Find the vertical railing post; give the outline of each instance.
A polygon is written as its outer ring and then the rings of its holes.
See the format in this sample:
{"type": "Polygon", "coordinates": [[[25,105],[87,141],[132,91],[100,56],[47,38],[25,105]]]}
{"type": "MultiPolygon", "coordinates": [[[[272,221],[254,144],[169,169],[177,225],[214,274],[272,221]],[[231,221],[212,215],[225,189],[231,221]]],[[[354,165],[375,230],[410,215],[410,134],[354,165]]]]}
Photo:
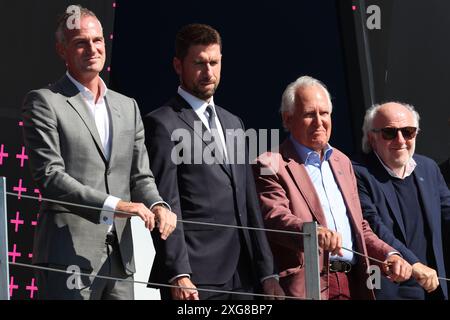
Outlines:
{"type": "Polygon", "coordinates": [[[309,222],[303,224],[303,228],[302,232],[307,233],[303,237],[304,255],[304,259],[306,283],[306,298],[316,300],[321,300],[320,289],[319,253],[317,231],[317,222],[309,222]]]}
{"type": "Polygon", "coordinates": [[[6,192],[6,177],[0,177],[0,300],[9,300],[9,275],[8,252],[8,232],[7,215],[6,192]]]}

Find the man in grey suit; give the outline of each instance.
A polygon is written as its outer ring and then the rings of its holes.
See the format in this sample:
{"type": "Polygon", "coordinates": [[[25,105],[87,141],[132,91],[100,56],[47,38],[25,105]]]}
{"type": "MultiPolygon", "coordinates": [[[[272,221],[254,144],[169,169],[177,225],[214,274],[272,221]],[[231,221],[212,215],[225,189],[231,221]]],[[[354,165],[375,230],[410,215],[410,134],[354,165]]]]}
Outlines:
{"type": "Polygon", "coordinates": [[[135,269],[130,219],[131,215],[139,216],[145,223],[146,228],[152,230],[158,221],[162,240],[166,239],[176,227],[176,215],[168,210],[168,206],[159,195],[149,164],[144,139],[144,130],[138,107],[135,100],[107,89],[99,74],[105,63],[105,46],[102,27],[94,13],[79,6],[71,6],[59,22],[56,33],[56,49],[66,64],[67,73],[57,82],[43,89],[32,91],[25,98],[23,113],[25,143],[29,153],[32,175],[44,197],[70,203],[86,205],[102,209],[87,209],[75,206],[43,202],[35,235],[32,263],[69,271],[79,271],[93,275],[100,275],[118,278],[126,281],[115,281],[40,270],[36,272],[39,299],[134,299],[132,278],[135,269]],[[114,210],[123,212],[114,214],[114,210]]]}

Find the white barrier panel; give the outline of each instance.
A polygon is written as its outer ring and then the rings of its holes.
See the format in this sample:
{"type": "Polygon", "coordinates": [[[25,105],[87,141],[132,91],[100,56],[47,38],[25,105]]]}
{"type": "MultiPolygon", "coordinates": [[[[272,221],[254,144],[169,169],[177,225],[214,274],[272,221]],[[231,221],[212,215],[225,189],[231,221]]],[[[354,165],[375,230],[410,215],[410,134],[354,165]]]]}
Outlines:
{"type": "Polygon", "coordinates": [[[9,275],[8,252],[8,233],[7,214],[6,191],[6,177],[0,177],[0,300],[9,300],[9,275]]]}

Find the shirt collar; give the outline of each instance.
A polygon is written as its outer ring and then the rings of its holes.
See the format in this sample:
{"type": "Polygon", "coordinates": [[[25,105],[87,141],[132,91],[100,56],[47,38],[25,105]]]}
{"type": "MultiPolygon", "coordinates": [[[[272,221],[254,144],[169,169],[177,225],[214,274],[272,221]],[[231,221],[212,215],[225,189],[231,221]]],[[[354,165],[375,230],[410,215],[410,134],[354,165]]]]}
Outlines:
{"type": "Polygon", "coordinates": [[[205,112],[207,105],[211,105],[213,108],[215,112],[215,107],[213,97],[211,97],[209,102],[198,98],[189,93],[180,86],[178,88],[178,94],[184,98],[194,110],[195,112],[204,114],[203,113],[205,112]]]}
{"type": "MultiPolygon", "coordinates": [[[[289,137],[294,146],[295,149],[302,162],[306,165],[311,164],[314,162],[320,161],[320,154],[298,142],[291,134],[289,137]]],[[[328,143],[324,149],[324,156],[325,154],[323,161],[328,161],[331,156],[333,149],[328,143]]]]}
{"type": "MultiPolygon", "coordinates": [[[[68,70],[66,73],[67,76],[77,88],[86,100],[94,102],[94,97],[92,92],[69,74],[68,70]]],[[[100,97],[97,103],[102,103],[104,98],[105,97],[108,90],[105,83],[104,82],[100,77],[100,97]]]]}
{"type": "Polygon", "coordinates": [[[400,177],[392,170],[386,165],[384,163],[377,153],[374,151],[375,154],[378,159],[382,165],[388,173],[391,176],[398,179],[404,179],[412,174],[417,164],[413,158],[411,156],[410,159],[408,161],[406,165],[405,173],[403,177],[400,177]]]}

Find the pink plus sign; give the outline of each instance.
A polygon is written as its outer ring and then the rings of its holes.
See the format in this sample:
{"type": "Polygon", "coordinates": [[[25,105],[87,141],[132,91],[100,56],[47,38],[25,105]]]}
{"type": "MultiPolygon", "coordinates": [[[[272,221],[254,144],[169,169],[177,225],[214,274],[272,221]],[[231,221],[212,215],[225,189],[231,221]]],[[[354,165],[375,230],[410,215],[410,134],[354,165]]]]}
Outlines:
{"type": "Polygon", "coordinates": [[[16,219],[12,219],[9,221],[13,224],[15,224],[15,231],[17,234],[18,230],[19,225],[24,224],[24,220],[20,220],[20,218],[19,220],[20,214],[18,210],[16,213],[16,219]]]}
{"type": "Polygon", "coordinates": [[[35,188],[34,190],[35,191],[33,192],[38,194],[38,199],[39,197],[38,201],[41,202],[42,200],[42,196],[39,189],[35,188]]]}
{"type": "Polygon", "coordinates": [[[352,8],[353,12],[354,11],[358,8],[357,7],[353,5],[352,8]]]}
{"type": "Polygon", "coordinates": [[[16,257],[21,257],[21,253],[16,251],[16,244],[14,244],[13,247],[13,251],[8,253],[8,256],[12,256],[13,258],[12,257],[12,262],[15,263],[16,257]]]}
{"type": "Polygon", "coordinates": [[[39,287],[35,286],[35,278],[32,278],[32,281],[30,286],[26,286],[26,290],[30,291],[30,298],[33,299],[34,297],[34,291],[37,291],[39,287]]]}
{"type": "Polygon", "coordinates": [[[16,154],[16,158],[19,159],[20,159],[21,164],[20,165],[22,168],[24,165],[24,161],[28,159],[28,157],[25,153],[25,148],[26,147],[22,146],[22,150],[21,154],[16,154]]]}
{"type": "Polygon", "coordinates": [[[13,296],[13,292],[14,290],[19,288],[19,286],[15,284],[14,283],[14,277],[12,276],[11,275],[9,289],[10,293],[9,294],[11,298],[13,296]]]}
{"type": "Polygon", "coordinates": [[[9,154],[4,152],[4,144],[1,144],[0,151],[0,165],[3,165],[3,158],[7,158],[9,155],[9,154]]]}
{"type": "Polygon", "coordinates": [[[29,253],[28,256],[29,259],[32,259],[33,255],[32,253],[29,253]]]}
{"type": "Polygon", "coordinates": [[[17,191],[18,193],[18,197],[19,201],[21,199],[21,195],[22,191],[26,192],[27,190],[27,188],[23,188],[22,185],[22,179],[19,179],[19,185],[17,187],[13,187],[13,191],[17,191]]]}
{"type": "Polygon", "coordinates": [[[31,221],[31,224],[32,226],[36,226],[38,222],[37,222],[39,218],[39,214],[38,212],[36,220],[31,221]]]}
{"type": "Polygon", "coordinates": [[[19,121],[18,124],[21,128],[23,125],[23,121],[19,121]]]}

